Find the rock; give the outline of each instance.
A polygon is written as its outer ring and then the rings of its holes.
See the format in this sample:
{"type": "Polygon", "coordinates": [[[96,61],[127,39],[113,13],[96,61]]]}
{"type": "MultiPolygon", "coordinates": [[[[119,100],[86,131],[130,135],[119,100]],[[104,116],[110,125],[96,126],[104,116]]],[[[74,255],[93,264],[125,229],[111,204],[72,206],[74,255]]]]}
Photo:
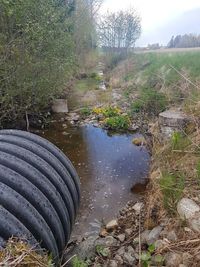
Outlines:
{"type": "Polygon", "coordinates": [[[155,227],[153,230],[151,230],[147,238],[147,240],[146,240],[148,245],[155,243],[155,241],[159,239],[160,234],[162,230],[162,227],[160,226],[155,227]]]}
{"type": "Polygon", "coordinates": [[[120,255],[116,255],[114,259],[118,262],[116,263],[120,263],[118,264],[121,265],[123,264],[123,260],[121,256],[120,255]]]}
{"type": "Polygon", "coordinates": [[[122,95],[116,92],[113,92],[112,94],[112,98],[115,100],[120,100],[122,97],[122,95]]]}
{"type": "Polygon", "coordinates": [[[186,128],[187,125],[190,120],[187,115],[180,111],[171,110],[167,110],[159,114],[159,121],[160,131],[164,138],[168,138],[171,137],[174,132],[181,131],[186,128]]]}
{"type": "Polygon", "coordinates": [[[141,238],[141,243],[143,244],[147,243],[148,238],[151,231],[149,230],[145,230],[145,231],[141,233],[140,240],[141,238]]]}
{"type": "Polygon", "coordinates": [[[190,228],[196,232],[200,233],[200,213],[198,212],[193,218],[189,219],[188,220],[188,221],[190,228]]]}
{"type": "Polygon", "coordinates": [[[127,265],[128,263],[128,266],[132,266],[133,267],[136,262],[136,258],[130,254],[125,252],[123,256],[124,261],[127,265]]]}
{"type": "Polygon", "coordinates": [[[106,236],[105,238],[101,238],[97,240],[96,239],[95,246],[97,245],[101,245],[105,247],[116,246],[118,243],[116,239],[112,236],[106,236]]]}
{"type": "Polygon", "coordinates": [[[118,265],[117,261],[113,260],[110,260],[109,263],[109,267],[118,267],[118,265]]]}
{"type": "Polygon", "coordinates": [[[131,255],[134,256],[135,252],[135,251],[132,246],[128,246],[127,252],[131,255]]]}
{"type": "Polygon", "coordinates": [[[171,267],[175,267],[180,266],[178,265],[182,263],[182,258],[180,254],[172,252],[170,252],[166,254],[165,258],[165,262],[166,266],[171,267]]]}
{"type": "Polygon", "coordinates": [[[66,136],[70,134],[64,131],[63,133],[62,131],[62,135],[66,136]]]}
{"type": "Polygon", "coordinates": [[[137,213],[139,214],[144,205],[144,204],[140,202],[141,203],[136,203],[133,207],[133,208],[136,212],[137,213]]]}
{"type": "Polygon", "coordinates": [[[155,243],[155,247],[156,249],[160,249],[167,245],[169,243],[167,241],[163,240],[156,240],[155,243]]]}
{"type": "Polygon", "coordinates": [[[123,246],[119,248],[117,252],[117,253],[119,256],[123,256],[123,255],[125,252],[125,247],[123,246]]]}
{"type": "Polygon", "coordinates": [[[126,237],[125,238],[125,234],[121,234],[117,236],[117,238],[120,242],[124,242],[126,237]]]}
{"type": "Polygon", "coordinates": [[[99,88],[100,90],[105,91],[106,91],[106,86],[104,81],[102,81],[101,83],[100,81],[99,88]]]}
{"type": "Polygon", "coordinates": [[[109,235],[109,233],[105,230],[107,229],[103,229],[101,230],[99,235],[101,236],[99,237],[105,237],[109,235]]]}
{"type": "Polygon", "coordinates": [[[130,127],[129,130],[136,131],[140,128],[139,127],[137,124],[133,123],[130,127]]]}
{"type": "Polygon", "coordinates": [[[170,241],[173,242],[177,241],[177,239],[178,239],[176,234],[174,230],[173,230],[168,233],[166,238],[170,241]]]}
{"type": "Polygon", "coordinates": [[[69,109],[68,111],[68,107],[67,100],[65,99],[57,99],[53,101],[52,107],[52,111],[55,113],[68,113],[69,109]]]}
{"type": "Polygon", "coordinates": [[[81,260],[86,260],[84,259],[94,257],[96,252],[95,247],[95,243],[98,237],[97,235],[95,236],[91,236],[89,237],[84,241],[79,244],[67,255],[67,259],[68,259],[72,256],[76,254],[81,260]]]}
{"type": "Polygon", "coordinates": [[[117,220],[113,220],[111,221],[106,225],[106,229],[109,230],[113,230],[117,228],[118,227],[118,223],[117,220]]]}
{"type": "Polygon", "coordinates": [[[180,200],[177,206],[177,210],[179,215],[181,218],[181,219],[186,220],[184,219],[189,219],[195,216],[196,213],[200,211],[200,207],[192,200],[188,198],[184,198],[180,200]]]}
{"type": "Polygon", "coordinates": [[[167,110],[159,114],[159,124],[162,126],[174,127],[175,128],[183,129],[188,118],[187,115],[180,111],[171,110],[167,110]]]}
{"type": "Polygon", "coordinates": [[[146,145],[146,141],[144,137],[136,137],[138,138],[134,138],[132,141],[133,144],[137,146],[141,146],[146,145]]]}
{"type": "Polygon", "coordinates": [[[70,120],[76,123],[77,122],[80,120],[80,115],[76,113],[70,113],[69,116],[70,116],[70,120]]]}
{"type": "Polygon", "coordinates": [[[132,234],[133,230],[131,229],[125,229],[125,233],[126,237],[128,237],[132,234]]]}

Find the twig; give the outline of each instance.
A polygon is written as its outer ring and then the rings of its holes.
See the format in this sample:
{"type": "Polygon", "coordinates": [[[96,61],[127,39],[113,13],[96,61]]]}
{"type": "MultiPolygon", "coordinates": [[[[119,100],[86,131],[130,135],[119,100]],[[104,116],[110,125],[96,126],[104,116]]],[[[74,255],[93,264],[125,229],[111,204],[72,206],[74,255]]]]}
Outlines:
{"type": "Polygon", "coordinates": [[[67,266],[65,265],[71,261],[71,260],[77,256],[76,254],[71,257],[62,265],[60,266],[62,267],[67,266]]]}
{"type": "Polygon", "coordinates": [[[27,110],[25,114],[26,114],[26,126],[28,133],[29,131],[29,125],[30,127],[28,116],[27,110]]]}
{"type": "Polygon", "coordinates": [[[141,210],[140,208],[139,217],[139,267],[141,267],[141,210]]]}
{"type": "Polygon", "coordinates": [[[200,152],[191,151],[181,150],[172,150],[172,152],[181,153],[185,153],[188,154],[186,153],[193,154],[200,154],[200,152]]]}
{"type": "Polygon", "coordinates": [[[173,69],[182,77],[188,82],[192,85],[199,90],[200,88],[194,83],[179,71],[173,66],[170,64],[168,65],[173,69]]]}

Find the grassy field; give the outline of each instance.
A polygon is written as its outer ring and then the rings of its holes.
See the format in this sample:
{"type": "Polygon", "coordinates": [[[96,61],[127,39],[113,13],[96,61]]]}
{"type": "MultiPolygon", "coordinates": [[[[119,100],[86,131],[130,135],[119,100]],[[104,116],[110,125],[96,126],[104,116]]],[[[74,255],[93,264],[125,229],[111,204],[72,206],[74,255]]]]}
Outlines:
{"type": "Polygon", "coordinates": [[[149,97],[144,97],[144,89],[148,95],[153,91],[156,91],[165,95],[170,106],[171,105],[183,105],[189,101],[200,101],[200,51],[194,50],[195,51],[187,50],[189,51],[176,52],[154,53],[148,52],[150,53],[131,54],[128,59],[121,62],[110,74],[110,83],[112,88],[121,88],[127,96],[129,101],[134,101],[139,99],[143,101],[149,100],[149,97]]]}
{"type": "Polygon", "coordinates": [[[191,48],[163,48],[159,49],[149,50],[144,49],[144,50],[137,51],[135,52],[139,54],[144,53],[171,53],[184,52],[199,51],[200,51],[200,47],[193,47],[191,48]]]}

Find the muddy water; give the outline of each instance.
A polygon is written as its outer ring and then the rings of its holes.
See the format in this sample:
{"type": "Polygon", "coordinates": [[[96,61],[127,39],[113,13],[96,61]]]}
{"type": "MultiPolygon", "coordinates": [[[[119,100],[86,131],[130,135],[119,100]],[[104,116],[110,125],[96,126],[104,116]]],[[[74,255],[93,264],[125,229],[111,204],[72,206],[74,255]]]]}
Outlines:
{"type": "Polygon", "coordinates": [[[149,167],[149,161],[150,157],[145,148],[137,147],[132,144],[132,140],[135,135],[129,134],[122,134],[112,135],[106,131],[92,126],[76,127],[69,126],[64,130],[61,123],[56,123],[49,129],[40,134],[58,146],[70,159],[76,168],[81,180],[81,191],[82,195],[81,200],[80,211],[74,229],[73,236],[90,234],[94,231],[98,231],[101,220],[108,221],[115,217],[118,211],[130,200],[138,200],[138,195],[131,192],[131,187],[135,184],[143,182],[147,175],[149,167]],[[62,134],[65,130],[65,135],[62,134]]]}

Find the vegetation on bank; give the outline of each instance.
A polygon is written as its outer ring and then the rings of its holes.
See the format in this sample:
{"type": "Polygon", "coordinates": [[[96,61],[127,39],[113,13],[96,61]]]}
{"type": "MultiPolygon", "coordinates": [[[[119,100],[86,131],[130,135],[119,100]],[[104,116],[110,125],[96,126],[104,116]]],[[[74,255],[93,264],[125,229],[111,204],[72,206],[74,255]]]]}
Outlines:
{"type": "Polygon", "coordinates": [[[1,19],[0,20],[0,61],[1,65],[0,74],[0,126],[5,122],[18,120],[24,117],[26,113],[34,114],[46,108],[55,96],[60,96],[66,87],[66,85],[78,70],[87,54],[95,47],[96,41],[95,37],[94,14],[90,11],[93,7],[94,1],[87,2],[83,0],[73,1],[58,0],[36,1],[27,0],[14,2],[9,0],[3,0],[0,4],[1,19]]]}
{"type": "Polygon", "coordinates": [[[38,254],[36,249],[30,247],[27,243],[14,238],[10,238],[7,243],[5,249],[0,251],[0,265],[3,266],[8,266],[12,267],[17,266],[26,266],[31,267],[40,266],[51,267],[55,266],[52,261],[51,257],[44,252],[45,251],[39,253],[38,254]]]}

